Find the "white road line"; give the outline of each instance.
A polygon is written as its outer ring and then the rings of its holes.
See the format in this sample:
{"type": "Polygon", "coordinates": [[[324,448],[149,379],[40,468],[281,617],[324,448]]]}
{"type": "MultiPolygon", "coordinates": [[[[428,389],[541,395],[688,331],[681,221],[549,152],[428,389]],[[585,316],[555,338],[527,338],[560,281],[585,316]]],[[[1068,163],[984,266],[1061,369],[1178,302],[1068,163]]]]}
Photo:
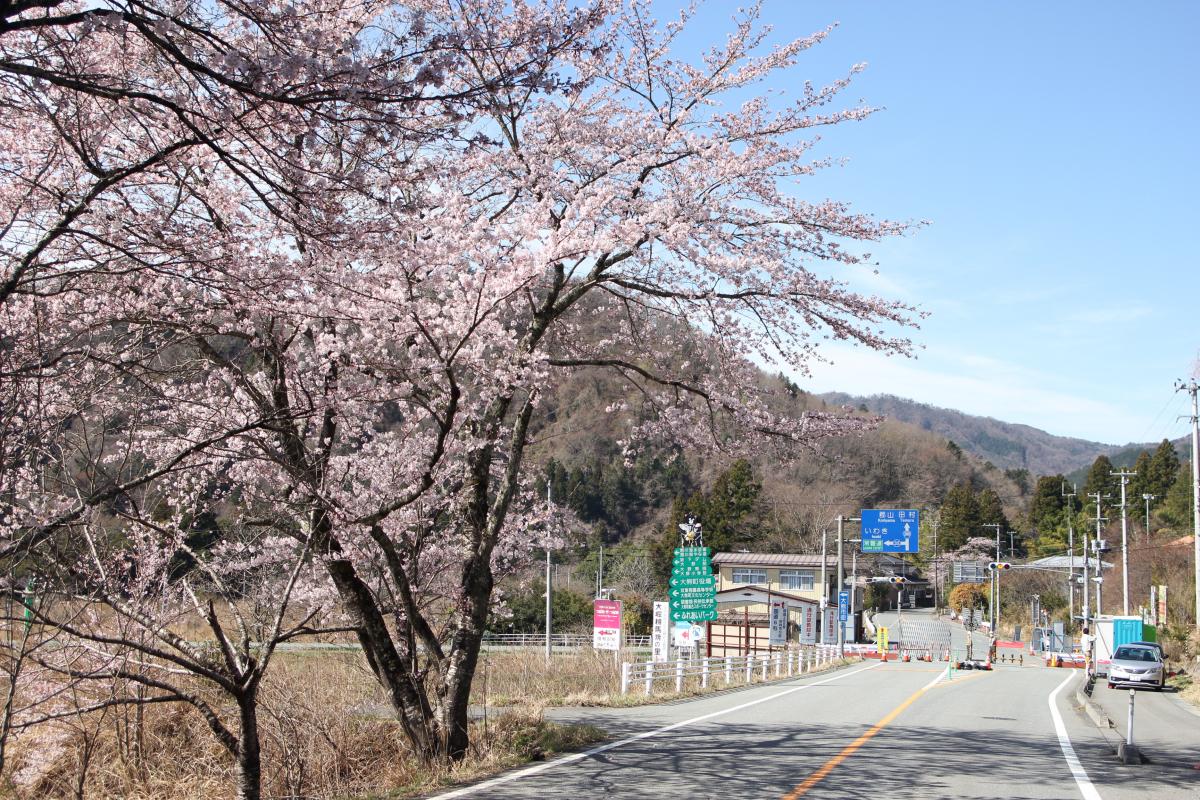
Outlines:
{"type": "Polygon", "coordinates": [[[589,757],[680,728],[728,714],[816,686],[822,685],[876,668],[880,665],[876,663],[865,668],[839,674],[820,681],[804,684],[735,706],[675,723],[588,750],[502,776],[477,784],[435,796],[429,800],[449,800],[470,795],[477,792],[585,759],[589,757]]]}
{"type": "Polygon", "coordinates": [[[1084,800],[1101,800],[1100,795],[1090,780],[1071,743],[1061,716],[1056,705],[1057,696],[1076,676],[1072,671],[1048,697],[1048,705],[1056,731],[1061,750],[1084,800]]]}

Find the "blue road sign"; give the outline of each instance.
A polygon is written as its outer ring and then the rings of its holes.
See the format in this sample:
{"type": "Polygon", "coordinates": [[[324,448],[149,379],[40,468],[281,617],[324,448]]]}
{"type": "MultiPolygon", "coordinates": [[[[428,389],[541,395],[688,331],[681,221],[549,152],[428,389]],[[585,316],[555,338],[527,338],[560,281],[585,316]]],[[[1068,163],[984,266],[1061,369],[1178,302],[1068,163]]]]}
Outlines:
{"type": "Polygon", "coordinates": [[[861,511],[861,552],[866,553],[914,553],[919,551],[919,511],[910,509],[877,509],[861,511]]]}
{"type": "Polygon", "coordinates": [[[848,619],[849,615],[850,597],[848,591],[841,591],[838,596],[839,614],[839,621],[844,622],[848,619]]]}

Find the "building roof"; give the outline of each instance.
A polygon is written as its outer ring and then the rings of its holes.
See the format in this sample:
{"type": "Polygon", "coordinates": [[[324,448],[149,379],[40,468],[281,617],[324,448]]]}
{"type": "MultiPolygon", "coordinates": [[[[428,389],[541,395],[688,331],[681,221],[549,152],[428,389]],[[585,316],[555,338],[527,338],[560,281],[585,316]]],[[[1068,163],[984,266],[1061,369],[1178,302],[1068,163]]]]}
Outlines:
{"type": "MultiPolygon", "coordinates": [[[[719,552],[711,558],[714,565],[787,567],[794,566],[804,566],[819,567],[821,563],[821,554],[783,554],[719,552]]],[[[826,566],[836,566],[836,556],[826,556],[826,566]]]]}
{"type": "Polygon", "coordinates": [[[751,585],[730,588],[716,593],[717,603],[731,604],[735,603],[746,604],[762,604],[771,600],[784,601],[790,606],[808,605],[819,606],[819,600],[803,597],[779,591],[769,591],[763,587],[751,585]]]}

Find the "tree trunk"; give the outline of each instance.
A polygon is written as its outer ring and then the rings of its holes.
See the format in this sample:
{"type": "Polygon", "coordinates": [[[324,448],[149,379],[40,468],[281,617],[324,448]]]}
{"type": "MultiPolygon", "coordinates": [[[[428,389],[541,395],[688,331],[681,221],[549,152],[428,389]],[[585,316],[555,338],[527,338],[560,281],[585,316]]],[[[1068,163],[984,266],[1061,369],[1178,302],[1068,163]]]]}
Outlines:
{"type": "Polygon", "coordinates": [[[464,581],[464,593],[467,607],[460,610],[464,618],[451,640],[446,654],[443,676],[443,694],[440,712],[440,731],[446,756],[450,761],[460,761],[466,754],[469,746],[468,715],[471,689],[478,662],[493,583],[490,559],[478,559],[470,565],[464,581]]]}
{"type": "Polygon", "coordinates": [[[261,753],[257,715],[257,691],[252,689],[238,699],[240,727],[238,745],[236,774],[237,788],[236,800],[261,800],[261,753]]]}
{"type": "Polygon", "coordinates": [[[377,679],[388,693],[390,702],[418,757],[427,763],[435,763],[443,751],[440,739],[437,735],[435,718],[423,685],[414,674],[411,654],[407,660],[396,649],[384,617],[368,587],[364,585],[349,560],[329,560],[327,567],[354,627],[369,664],[377,679]]]}

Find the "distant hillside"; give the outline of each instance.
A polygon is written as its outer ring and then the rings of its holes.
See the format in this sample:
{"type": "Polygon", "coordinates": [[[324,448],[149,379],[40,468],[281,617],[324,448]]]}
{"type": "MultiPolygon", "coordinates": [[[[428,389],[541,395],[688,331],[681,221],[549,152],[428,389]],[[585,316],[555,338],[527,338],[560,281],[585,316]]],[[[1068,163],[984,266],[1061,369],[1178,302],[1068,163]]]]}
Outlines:
{"type": "Polygon", "coordinates": [[[841,393],[827,393],[819,396],[830,404],[864,406],[871,412],[911,424],[949,439],[970,453],[1005,469],[1025,468],[1035,475],[1067,474],[1089,466],[1101,454],[1110,456],[1116,464],[1118,455],[1129,453],[1127,464],[1132,464],[1141,449],[1153,449],[1157,444],[1134,444],[1119,446],[1054,435],[1030,426],[1010,423],[928,405],[888,395],[876,395],[864,398],[841,393]]]}
{"type": "MultiPolygon", "coordinates": [[[[1131,445],[1125,446],[1108,455],[1115,468],[1128,468],[1134,466],[1141,452],[1146,451],[1153,453],[1157,447],[1157,443],[1142,445],[1131,445]]],[[[1190,437],[1184,436],[1172,442],[1181,460],[1190,462],[1191,454],[1191,448],[1190,437]]],[[[1091,465],[1087,463],[1070,473],[1064,473],[1068,481],[1081,485],[1085,482],[1091,465]]]]}

